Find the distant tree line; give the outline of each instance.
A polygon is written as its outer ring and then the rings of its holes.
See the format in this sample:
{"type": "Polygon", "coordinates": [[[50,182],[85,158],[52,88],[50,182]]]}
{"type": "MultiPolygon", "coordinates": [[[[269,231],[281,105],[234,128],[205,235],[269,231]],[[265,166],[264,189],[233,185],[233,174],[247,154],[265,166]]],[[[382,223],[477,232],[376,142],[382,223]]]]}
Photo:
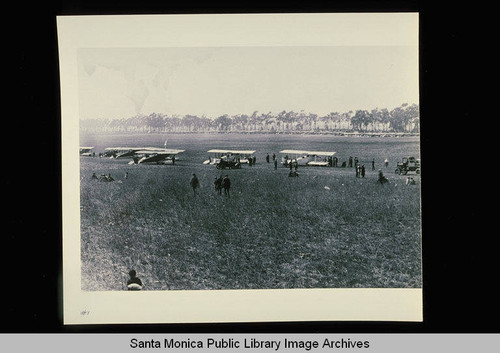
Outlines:
{"type": "Polygon", "coordinates": [[[253,114],[224,115],[214,118],[204,116],[188,115],[183,116],[154,113],[147,115],[137,115],[129,118],[111,119],[100,118],[80,120],[80,128],[82,132],[131,132],[150,133],[177,132],[181,133],[194,132],[248,132],[291,133],[354,132],[372,132],[419,133],[419,106],[415,104],[410,105],[405,103],[391,110],[385,109],[359,110],[340,113],[335,111],[323,116],[312,113],[289,111],[283,111],[277,114],[253,112],[253,114]]]}

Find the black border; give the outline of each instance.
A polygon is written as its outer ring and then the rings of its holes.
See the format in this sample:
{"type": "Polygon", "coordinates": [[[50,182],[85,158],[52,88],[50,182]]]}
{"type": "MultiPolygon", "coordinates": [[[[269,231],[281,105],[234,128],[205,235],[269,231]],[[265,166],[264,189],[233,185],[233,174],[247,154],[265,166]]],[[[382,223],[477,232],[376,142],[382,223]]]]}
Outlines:
{"type": "MultiPolygon", "coordinates": [[[[456,3],[438,8],[419,1],[302,1],[273,2],[241,1],[232,3],[184,2],[167,3],[150,1],[91,0],[62,0],[49,3],[39,2],[20,9],[20,18],[12,28],[14,55],[14,77],[13,99],[8,104],[14,108],[4,131],[21,131],[13,135],[12,142],[19,145],[19,136],[28,143],[18,152],[32,155],[33,148],[39,149],[28,162],[8,168],[13,170],[5,182],[9,212],[7,232],[3,237],[2,251],[9,254],[3,268],[8,287],[2,291],[5,297],[1,332],[10,333],[303,333],[498,333],[498,325],[491,325],[487,317],[498,307],[492,299],[496,288],[487,286],[494,284],[492,271],[494,264],[485,262],[483,241],[470,241],[470,237],[486,230],[479,207],[468,207],[467,189],[453,179],[456,174],[443,174],[443,161],[458,143],[455,139],[463,134],[453,123],[450,128],[450,117],[456,120],[471,118],[470,96],[460,89],[474,79],[464,68],[464,62],[473,56],[467,49],[474,45],[475,37],[464,24],[468,11],[457,7],[456,3]],[[424,323],[394,322],[313,322],[143,325],[63,325],[61,284],[62,270],[62,219],[61,195],[60,102],[56,15],[164,14],[201,13],[311,13],[316,12],[420,12],[421,152],[423,164],[422,198],[424,323]],[[18,166],[24,170],[17,173],[18,166]]],[[[459,158],[478,158],[464,152],[459,158]]]]}

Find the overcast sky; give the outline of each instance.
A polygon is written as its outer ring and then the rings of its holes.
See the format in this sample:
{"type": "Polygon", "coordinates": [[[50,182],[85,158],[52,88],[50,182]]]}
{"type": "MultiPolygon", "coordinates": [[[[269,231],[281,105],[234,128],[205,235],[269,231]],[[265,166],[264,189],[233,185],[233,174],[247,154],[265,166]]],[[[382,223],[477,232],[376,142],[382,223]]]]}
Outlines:
{"type": "Polygon", "coordinates": [[[322,114],[361,109],[386,108],[391,109],[404,103],[418,103],[418,48],[414,46],[343,46],[303,47],[225,47],[203,48],[110,48],[78,49],[78,78],[80,118],[126,118],[139,114],[157,113],[217,117],[224,114],[251,114],[256,110],[262,113],[294,110],[322,114]]]}

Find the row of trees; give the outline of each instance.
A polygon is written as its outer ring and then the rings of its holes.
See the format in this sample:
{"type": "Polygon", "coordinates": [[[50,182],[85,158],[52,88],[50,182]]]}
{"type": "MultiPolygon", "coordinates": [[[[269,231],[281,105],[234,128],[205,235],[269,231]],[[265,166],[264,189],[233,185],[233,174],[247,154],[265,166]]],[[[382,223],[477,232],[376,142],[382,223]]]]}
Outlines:
{"type": "Polygon", "coordinates": [[[277,114],[255,112],[251,115],[241,114],[231,116],[223,115],[216,118],[211,118],[204,116],[188,115],[182,116],[153,113],[149,115],[137,115],[129,118],[115,119],[89,119],[80,121],[80,129],[84,132],[218,132],[306,132],[313,133],[342,131],[347,132],[410,132],[415,133],[419,132],[419,106],[415,104],[404,104],[392,110],[385,109],[361,110],[339,113],[334,111],[322,117],[312,113],[289,111],[283,111],[277,114]]]}

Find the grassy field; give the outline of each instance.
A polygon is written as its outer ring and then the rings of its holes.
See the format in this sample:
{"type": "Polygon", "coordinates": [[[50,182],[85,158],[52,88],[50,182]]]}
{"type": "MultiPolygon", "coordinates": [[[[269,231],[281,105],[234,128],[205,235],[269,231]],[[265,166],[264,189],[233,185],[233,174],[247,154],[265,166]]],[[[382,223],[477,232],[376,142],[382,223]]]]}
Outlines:
{"type": "MultiPolygon", "coordinates": [[[[129,269],[134,268],[145,285],[145,290],[304,288],[421,287],[420,176],[413,175],[418,185],[408,186],[404,183],[406,177],[394,175],[395,160],[411,155],[418,157],[419,139],[348,138],[321,136],[232,135],[220,136],[168,135],[168,147],[186,149],[177,165],[127,165],[128,160],[81,157],[81,231],[82,289],[87,290],[124,290],[129,269]],[[287,169],[279,166],[277,170],[263,159],[266,153],[276,153],[283,148],[298,148],[336,151],[340,161],[356,155],[367,168],[366,178],[356,178],[352,168],[299,167],[300,178],[289,178],[287,169]],[[231,197],[217,195],[213,186],[213,179],[222,173],[213,166],[201,165],[209,148],[253,148],[257,150],[257,166],[222,172],[232,179],[231,197]],[[376,168],[382,168],[390,183],[383,185],[377,183],[377,171],[371,171],[371,158],[376,158],[376,168]],[[110,183],[94,181],[89,177],[93,174],[111,173],[117,181],[110,183]],[[202,182],[196,197],[188,185],[192,173],[196,173],[202,182]],[[391,161],[388,169],[382,167],[382,160],[387,157],[391,161]]],[[[98,152],[111,145],[162,146],[160,135],[147,136],[124,136],[88,137],[81,140],[81,145],[93,145],[98,152]]]]}

